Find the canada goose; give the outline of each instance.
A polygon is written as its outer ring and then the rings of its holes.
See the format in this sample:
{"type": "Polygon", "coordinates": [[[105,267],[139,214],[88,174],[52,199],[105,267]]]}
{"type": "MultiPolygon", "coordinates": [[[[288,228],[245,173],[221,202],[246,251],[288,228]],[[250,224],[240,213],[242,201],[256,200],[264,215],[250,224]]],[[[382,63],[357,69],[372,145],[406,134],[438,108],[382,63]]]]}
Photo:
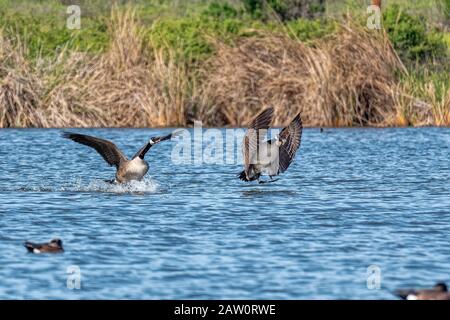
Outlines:
{"type": "Polygon", "coordinates": [[[274,182],[273,177],[287,170],[300,146],[302,133],[302,121],[299,113],[286,128],[285,127],[275,139],[264,141],[272,120],[274,109],[270,107],[261,112],[250,124],[243,140],[243,146],[244,170],[238,175],[241,180],[246,181],[251,181],[258,180],[259,183],[264,183],[259,180],[261,175],[267,175],[272,179],[268,182],[274,182]]]}
{"type": "Polygon", "coordinates": [[[84,145],[94,148],[110,166],[116,166],[116,173],[115,180],[109,181],[107,182],[112,182],[125,183],[134,180],[141,180],[147,172],[149,167],[147,162],[144,160],[144,156],[153,145],[165,140],[171,139],[172,134],[160,137],[152,137],[129,161],[126,157],[115,144],[110,141],[86,135],[67,132],[63,132],[62,136],[84,145]]]}
{"type": "Polygon", "coordinates": [[[396,295],[405,300],[450,300],[450,292],[448,292],[447,285],[441,282],[435,285],[432,289],[400,289],[395,291],[396,295]]]}
{"type": "Polygon", "coordinates": [[[39,244],[31,242],[28,241],[24,243],[25,248],[29,251],[28,252],[37,254],[42,253],[60,253],[64,252],[64,250],[62,246],[62,241],[59,239],[53,239],[46,243],[41,243],[39,244]]]}

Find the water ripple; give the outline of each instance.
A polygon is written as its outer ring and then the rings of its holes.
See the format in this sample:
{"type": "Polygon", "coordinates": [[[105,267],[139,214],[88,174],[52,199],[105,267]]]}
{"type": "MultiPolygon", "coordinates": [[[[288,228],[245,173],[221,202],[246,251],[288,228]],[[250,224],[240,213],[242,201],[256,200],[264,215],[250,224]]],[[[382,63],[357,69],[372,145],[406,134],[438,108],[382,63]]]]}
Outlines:
{"type": "MultiPolygon", "coordinates": [[[[241,165],[173,165],[170,159],[173,142],[156,145],[148,154],[150,170],[146,180],[125,185],[113,185],[103,181],[114,177],[114,168],[109,168],[95,151],[60,138],[59,130],[0,130],[0,265],[0,298],[61,299],[304,299],[392,299],[390,290],[400,287],[433,285],[436,281],[450,281],[447,267],[450,263],[448,244],[450,225],[450,128],[409,128],[405,129],[328,129],[322,134],[316,129],[306,129],[297,159],[279,181],[268,184],[247,184],[235,178],[241,165]],[[64,240],[65,254],[50,256],[28,255],[22,245],[25,240],[46,241],[57,236],[64,240]],[[381,290],[367,289],[367,266],[378,265],[382,273],[381,290]],[[74,265],[81,269],[81,290],[67,289],[67,268],[74,265]]],[[[126,129],[85,129],[80,131],[114,140],[129,156],[151,136],[160,135],[168,130],[126,129]]]]}

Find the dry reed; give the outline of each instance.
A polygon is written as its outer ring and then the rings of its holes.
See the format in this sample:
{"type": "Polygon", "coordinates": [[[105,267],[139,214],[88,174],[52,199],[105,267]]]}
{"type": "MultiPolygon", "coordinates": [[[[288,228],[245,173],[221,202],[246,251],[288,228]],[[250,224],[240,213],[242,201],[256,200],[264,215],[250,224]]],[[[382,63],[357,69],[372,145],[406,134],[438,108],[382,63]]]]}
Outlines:
{"type": "Polygon", "coordinates": [[[431,83],[422,88],[420,94],[425,101],[414,98],[419,94],[407,83],[400,83],[394,72],[405,69],[384,33],[365,30],[351,23],[342,26],[339,32],[310,46],[282,34],[267,34],[241,39],[234,47],[215,41],[216,53],[207,61],[194,67],[178,62],[174,55],[154,48],[145,37],[143,28],[132,9],[120,10],[114,8],[112,12],[109,26],[110,46],[103,54],[93,54],[62,50],[53,57],[30,62],[26,57],[26,46],[18,39],[7,39],[0,31],[0,127],[142,127],[185,126],[198,119],[211,126],[245,126],[255,114],[267,106],[272,104],[276,109],[275,125],[282,125],[301,110],[305,124],[309,126],[364,126],[450,125],[450,91],[442,96],[436,94],[436,89],[431,83]]]}
{"type": "Polygon", "coordinates": [[[239,126],[247,123],[249,118],[266,105],[273,105],[277,110],[276,122],[279,126],[292,118],[299,111],[303,113],[304,122],[311,126],[384,125],[384,118],[393,112],[394,103],[391,92],[396,83],[394,71],[400,67],[399,60],[383,34],[376,35],[352,26],[344,26],[340,32],[313,47],[308,47],[301,43],[283,35],[275,36],[271,34],[258,38],[244,39],[236,49],[222,44],[217,45],[217,54],[210,62],[209,69],[214,70],[207,74],[203,91],[202,115],[207,120],[212,120],[212,124],[216,123],[239,126]]]}
{"type": "Polygon", "coordinates": [[[62,51],[52,59],[40,60],[33,69],[26,60],[19,45],[13,46],[5,38],[0,36],[0,75],[2,80],[0,90],[0,127],[127,127],[182,126],[186,125],[184,107],[187,103],[188,84],[185,66],[176,63],[173,57],[166,58],[162,52],[144,44],[143,30],[135,16],[134,10],[121,11],[113,9],[109,27],[111,40],[109,49],[103,54],[94,56],[84,53],[62,51]]]}
{"type": "Polygon", "coordinates": [[[25,57],[26,48],[16,38],[16,44],[4,37],[0,29],[0,128],[9,127],[44,127],[48,126],[48,122],[43,113],[40,103],[40,96],[43,89],[42,82],[31,65],[25,57]]]}
{"type": "Polygon", "coordinates": [[[130,9],[124,12],[113,9],[110,24],[110,32],[111,42],[109,50],[104,54],[98,57],[91,57],[79,54],[71,55],[68,60],[61,63],[64,71],[60,73],[63,78],[56,81],[57,85],[48,97],[48,102],[51,118],[57,120],[58,126],[81,126],[134,127],[178,125],[184,125],[184,107],[187,82],[184,68],[174,63],[174,59],[165,59],[160,51],[147,47],[144,43],[143,30],[136,19],[134,11],[130,9]],[[67,111],[67,115],[60,111],[67,111]]]}

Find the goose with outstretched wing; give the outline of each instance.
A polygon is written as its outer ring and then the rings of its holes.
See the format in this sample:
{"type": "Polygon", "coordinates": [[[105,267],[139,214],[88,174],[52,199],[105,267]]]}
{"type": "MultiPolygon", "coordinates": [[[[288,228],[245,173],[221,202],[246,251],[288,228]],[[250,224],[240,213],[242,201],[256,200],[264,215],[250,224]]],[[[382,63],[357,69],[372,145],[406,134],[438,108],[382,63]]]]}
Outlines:
{"type": "Polygon", "coordinates": [[[243,149],[244,170],[238,175],[241,180],[246,181],[251,181],[258,180],[258,182],[263,183],[259,178],[263,175],[269,175],[270,181],[274,181],[273,177],[285,172],[293,161],[300,146],[303,126],[300,114],[295,117],[287,127],[283,128],[279,135],[274,139],[265,141],[266,135],[272,121],[274,109],[270,107],[261,112],[250,124],[243,140],[242,151],[243,149]]]}
{"type": "Polygon", "coordinates": [[[144,159],[146,154],[152,146],[161,142],[172,138],[172,133],[165,136],[151,138],[130,160],[125,156],[115,144],[107,140],[83,134],[65,132],[61,135],[65,138],[70,139],[76,142],[90,147],[96,150],[110,166],[116,166],[116,174],[115,179],[108,182],[125,183],[135,180],[140,181],[148,171],[149,167],[147,162],[144,159]]]}

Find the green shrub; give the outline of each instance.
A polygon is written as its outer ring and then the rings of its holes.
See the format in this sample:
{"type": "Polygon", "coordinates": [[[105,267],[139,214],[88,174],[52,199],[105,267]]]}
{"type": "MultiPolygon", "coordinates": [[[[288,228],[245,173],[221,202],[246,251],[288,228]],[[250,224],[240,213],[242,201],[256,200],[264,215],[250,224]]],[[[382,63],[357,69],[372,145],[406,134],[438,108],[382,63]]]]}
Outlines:
{"type": "Polygon", "coordinates": [[[90,19],[86,18],[82,19],[82,25],[80,30],[71,30],[66,27],[66,16],[62,15],[44,15],[38,14],[34,15],[16,12],[10,14],[0,13],[0,28],[4,28],[6,35],[18,36],[26,42],[28,53],[33,58],[39,55],[53,55],[55,51],[63,47],[75,50],[98,52],[104,50],[107,46],[109,41],[105,19],[90,19]]]}
{"type": "Polygon", "coordinates": [[[264,5],[262,1],[254,0],[242,0],[245,10],[252,18],[258,18],[256,19],[262,18],[264,11],[264,5]]]}
{"type": "Polygon", "coordinates": [[[227,3],[213,2],[209,4],[209,6],[200,14],[205,17],[210,17],[222,19],[227,19],[234,18],[238,17],[239,13],[238,10],[233,7],[227,3]]]}
{"type": "Polygon", "coordinates": [[[287,25],[290,31],[294,33],[295,37],[302,41],[308,42],[308,41],[316,39],[321,38],[334,32],[336,28],[336,24],[334,21],[322,19],[306,20],[308,19],[299,19],[287,22],[287,25]]]}
{"type": "Polygon", "coordinates": [[[442,32],[432,31],[428,31],[425,19],[422,17],[411,16],[395,4],[387,9],[383,17],[383,22],[386,30],[394,46],[399,52],[401,58],[405,59],[422,61],[432,58],[440,58],[446,55],[447,48],[442,32]]]}
{"type": "Polygon", "coordinates": [[[264,1],[258,0],[243,0],[244,8],[251,17],[258,19],[267,19],[274,11],[282,21],[294,20],[301,17],[306,18],[316,17],[316,16],[325,12],[325,0],[268,0],[264,1]]]}
{"type": "Polygon", "coordinates": [[[227,42],[234,40],[240,35],[242,30],[247,25],[241,20],[228,18],[217,20],[204,17],[197,18],[188,18],[166,19],[156,22],[150,30],[149,35],[151,43],[157,47],[162,48],[168,48],[172,49],[188,60],[194,61],[206,58],[214,51],[211,42],[211,38],[227,42]]]}
{"type": "Polygon", "coordinates": [[[444,14],[447,19],[450,19],[450,0],[441,0],[443,9],[444,10],[444,14]]]}

